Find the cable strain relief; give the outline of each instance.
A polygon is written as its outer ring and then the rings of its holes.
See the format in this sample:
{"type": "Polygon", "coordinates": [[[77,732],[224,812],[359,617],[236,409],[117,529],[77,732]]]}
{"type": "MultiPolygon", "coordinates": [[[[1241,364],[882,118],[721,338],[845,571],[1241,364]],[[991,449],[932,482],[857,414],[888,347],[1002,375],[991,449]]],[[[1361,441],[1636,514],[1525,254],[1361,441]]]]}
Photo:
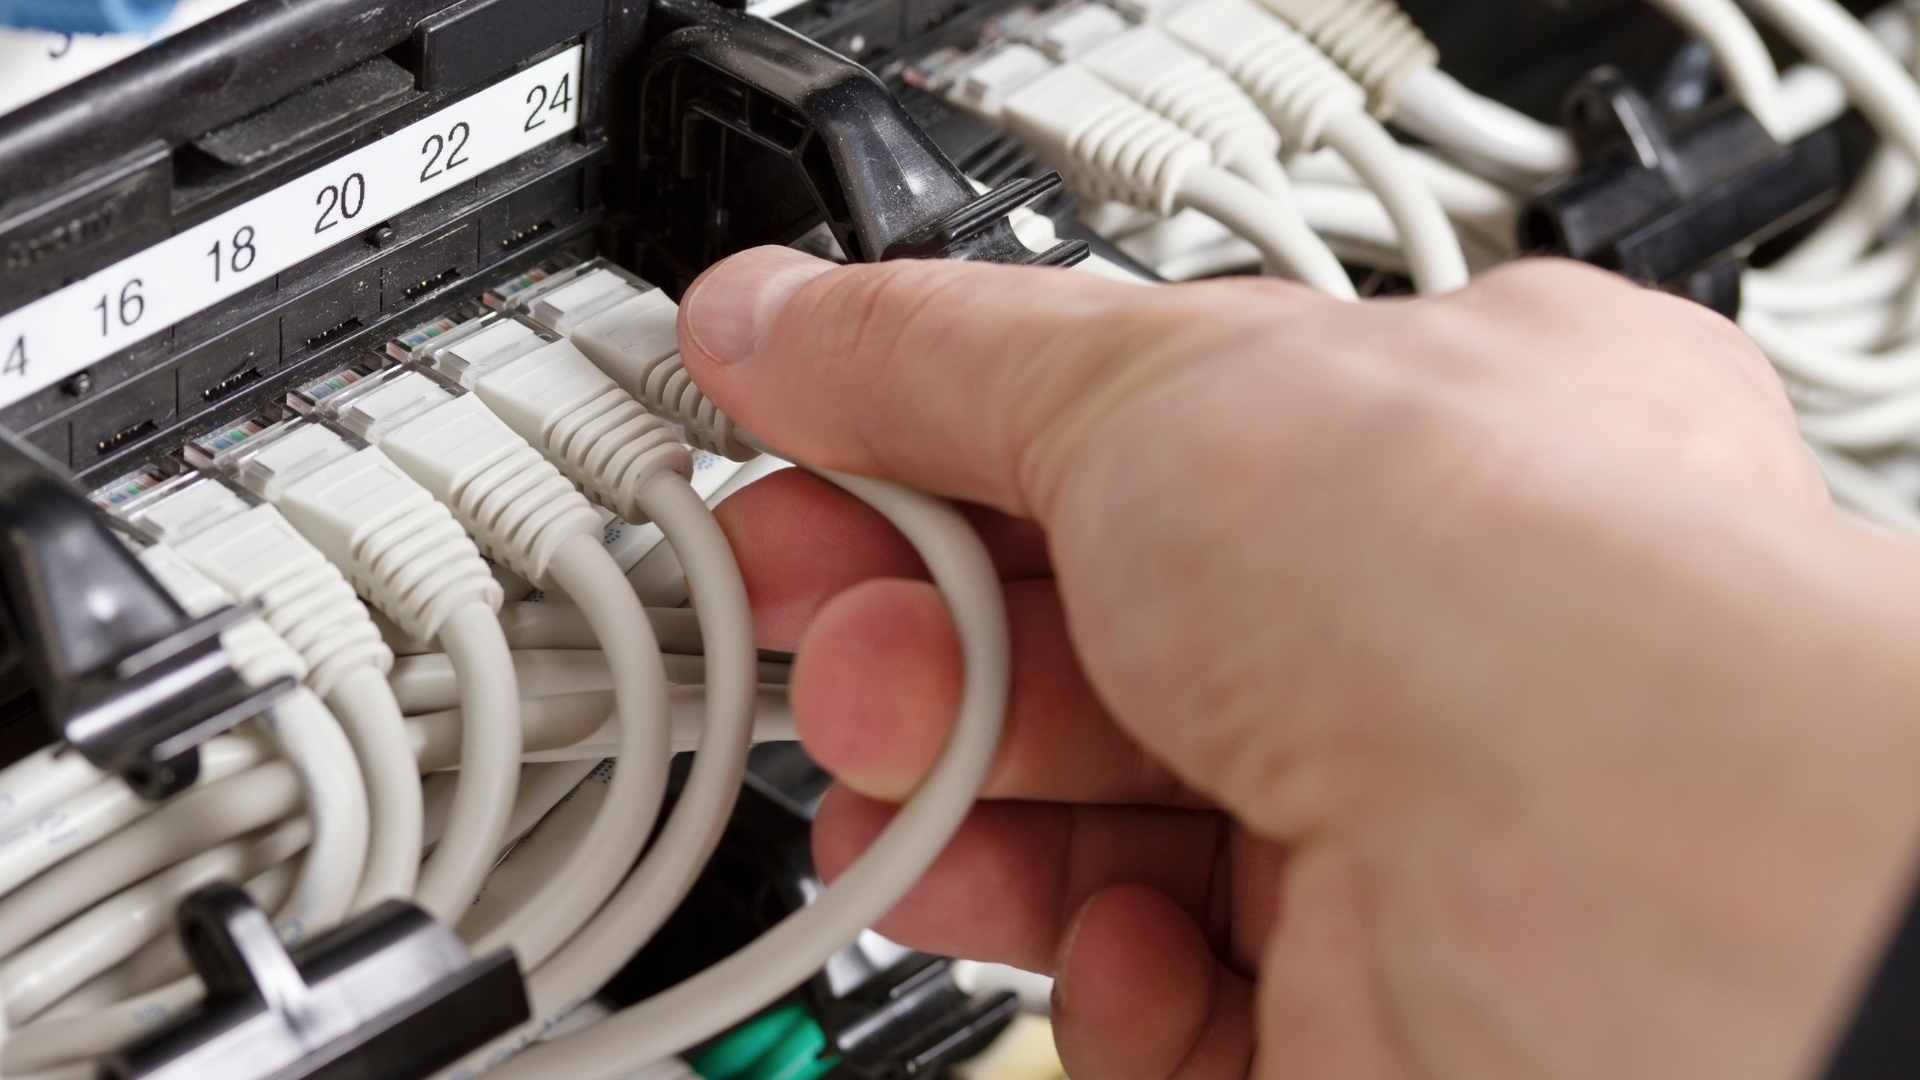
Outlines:
{"type": "Polygon", "coordinates": [[[469,537],[446,507],[428,497],[383,521],[352,542],[352,575],[360,591],[403,630],[419,640],[433,640],[450,614],[469,604],[482,603],[497,611],[505,596],[469,537]]]}
{"type": "Polygon", "coordinates": [[[1394,0],[1261,0],[1267,7],[1297,28],[1367,90],[1369,111],[1383,121],[1393,116],[1402,86],[1417,70],[1438,66],[1439,51],[1394,0]]]}
{"type": "Polygon", "coordinates": [[[636,525],[648,521],[637,502],[637,491],[652,475],[667,470],[689,478],[693,472],[691,456],[668,422],[648,411],[625,390],[614,386],[558,420],[545,435],[548,452],[573,481],[581,486],[590,500],[636,525]]]}
{"type": "Polygon", "coordinates": [[[541,588],[551,588],[550,565],[554,551],[569,538],[578,535],[597,540],[601,530],[599,518],[587,500],[561,472],[534,448],[523,444],[449,492],[454,512],[485,554],[541,588]]]}
{"type": "Polygon", "coordinates": [[[307,684],[324,697],[351,670],[368,665],[384,673],[391,669],[394,657],[353,587],[337,569],[313,552],[317,562],[302,566],[257,594],[263,605],[262,617],[306,659],[309,669],[307,684]]]}
{"type": "Polygon", "coordinates": [[[1209,64],[1174,74],[1148,87],[1142,102],[1211,146],[1216,164],[1248,156],[1277,157],[1282,145],[1281,137],[1255,104],[1227,73],[1209,64]]]}
{"type": "Polygon", "coordinates": [[[676,352],[655,364],[647,374],[639,397],[649,410],[681,427],[688,443],[699,449],[736,461],[748,461],[758,456],[758,452],[737,439],[734,422],[703,393],[686,371],[682,357],[676,352]]]}

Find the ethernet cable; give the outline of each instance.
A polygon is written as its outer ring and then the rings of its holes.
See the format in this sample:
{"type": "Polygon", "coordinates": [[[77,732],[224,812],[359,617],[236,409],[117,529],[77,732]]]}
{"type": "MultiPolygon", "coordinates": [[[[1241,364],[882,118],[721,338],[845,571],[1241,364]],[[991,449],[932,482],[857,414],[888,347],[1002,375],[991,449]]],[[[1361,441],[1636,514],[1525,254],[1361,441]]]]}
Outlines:
{"type": "MultiPolygon", "coordinates": [[[[536,602],[510,601],[502,605],[500,620],[511,649],[519,650],[567,649],[574,650],[598,648],[598,642],[578,607],[570,603],[549,599],[536,602]]],[[[696,614],[688,608],[648,607],[646,615],[663,652],[682,655],[698,655],[701,646],[696,614]]]]}
{"type": "Polygon", "coordinates": [[[1755,27],[1733,0],[1649,0],[1652,4],[1713,53],[1721,74],[1733,94],[1771,136],[1783,142],[1790,138],[1781,98],[1780,75],[1765,44],[1755,27]]]}
{"type": "Polygon", "coordinates": [[[503,594],[474,545],[447,509],[376,447],[355,445],[345,434],[309,420],[246,424],[188,444],[187,457],[201,468],[226,474],[271,505],[353,582],[357,590],[415,638],[440,640],[458,673],[466,730],[457,811],[448,833],[422,868],[414,901],[444,922],[457,925],[497,852],[516,781],[519,744],[518,692],[507,647],[494,614],[503,594]]]}
{"type": "MultiPolygon", "coordinates": [[[[1219,139],[1211,144],[1077,64],[1057,65],[1032,46],[1008,42],[995,45],[943,75],[950,83],[949,99],[1005,126],[1052,166],[1085,198],[1125,202],[1166,216],[1188,206],[1219,221],[1260,249],[1268,274],[1288,273],[1341,298],[1354,298],[1351,280],[1287,198],[1274,198],[1275,187],[1260,188],[1216,163],[1217,154],[1227,153],[1243,172],[1258,170],[1247,162],[1259,153],[1260,135],[1229,115],[1233,100],[1218,97],[1203,83],[1195,90],[1190,75],[1170,69],[1166,78],[1129,78],[1130,87],[1195,124],[1204,121],[1219,139]]],[[[1121,48],[1146,46],[1167,63],[1182,66],[1180,53],[1154,49],[1152,39],[1124,36],[1114,42],[1121,48]]],[[[1127,59],[1095,48],[1096,63],[1113,71],[1125,71],[1127,59]]],[[[1283,176],[1268,183],[1286,185],[1283,176]]]]}
{"type": "MultiPolygon", "coordinates": [[[[177,981],[193,970],[177,938],[160,933],[119,962],[59,999],[40,1015],[46,1021],[89,1015],[120,1002],[177,981]]],[[[299,860],[293,857],[245,880],[245,889],[263,909],[277,910],[291,894],[299,860]]],[[[302,818],[294,818],[256,837],[271,836],[277,829],[289,829],[294,840],[305,835],[309,824],[302,818]]],[[[159,931],[164,929],[164,917],[177,909],[177,904],[167,906],[159,931]]]]}
{"type": "MultiPolygon", "coordinates": [[[[345,576],[272,506],[260,504],[245,490],[195,471],[171,477],[156,469],[141,469],[94,491],[92,500],[136,532],[177,553],[192,568],[235,596],[260,603],[266,624],[298,650],[308,666],[306,685],[321,697],[348,732],[367,791],[372,839],[354,910],[363,910],[387,898],[408,898],[414,893],[420,860],[421,809],[417,775],[411,767],[400,710],[384,677],[394,659],[345,576]]],[[[211,450],[233,437],[222,432],[206,440],[211,450]]],[[[233,431],[249,435],[258,425],[243,423],[233,431]]]]}
{"type": "MultiPolygon", "coordinates": [[[[300,774],[314,834],[291,908],[278,917],[276,928],[290,945],[303,940],[310,930],[329,928],[346,917],[359,886],[369,849],[369,814],[365,786],[351,745],[336,719],[309,687],[298,686],[260,718],[282,755],[300,774]]],[[[284,676],[300,682],[309,674],[304,658],[258,618],[248,618],[222,633],[221,640],[242,678],[261,686],[284,676]]],[[[197,617],[235,604],[233,596],[200,573],[174,550],[156,544],[139,552],[140,561],[189,614],[197,617]]]]}
{"type": "Polygon", "coordinates": [[[162,936],[170,926],[178,903],[197,888],[221,880],[246,880],[288,861],[308,845],[312,830],[307,818],[291,818],[257,836],[222,844],[164,870],[88,909],[0,964],[0,998],[7,1021],[14,1025],[28,1023],[73,991],[162,936]]]}
{"type": "MultiPolygon", "coordinates": [[[[658,930],[689,892],[721,838],[742,782],[753,724],[755,655],[750,604],[732,550],[707,506],[690,487],[666,487],[653,515],[684,562],[688,579],[699,603],[708,692],[708,715],[687,781],[657,840],[607,904],[567,945],[529,978],[527,988],[534,1019],[440,1074],[458,1075],[499,1062],[529,1044],[594,993],[658,930]]],[[[688,434],[718,442],[712,429],[688,434]]],[[[557,302],[545,311],[550,316],[565,310],[557,302]]],[[[609,281],[591,282],[619,293],[609,281]]],[[[596,272],[591,263],[580,276],[596,272]]]]}
{"type": "MultiPolygon", "coordinates": [[[[1295,28],[1365,88],[1371,113],[1487,172],[1528,184],[1570,169],[1577,163],[1569,137],[1562,131],[1469,90],[1438,67],[1439,52],[1393,0],[1261,0],[1266,8],[1295,28]]],[[[1706,0],[1707,4],[1722,3],[1731,8],[1731,0],[1706,0]]],[[[1683,6],[1691,0],[1673,0],[1683,6]]]]}
{"type": "MultiPolygon", "coordinates": [[[[580,1032],[535,1046],[500,1068],[503,1079],[560,1074],[610,1080],[731,1027],[800,983],[893,905],[935,859],[969,812],[997,746],[1009,691],[1010,646],[999,580],[980,540],[951,505],[885,481],[815,470],[887,517],[922,555],[957,624],[966,670],[954,731],[932,772],[870,848],[814,901],[726,960],[680,985],[580,1032]]],[[[629,956],[678,905],[717,839],[718,821],[682,818],[691,802],[723,795],[704,786],[703,765],[713,761],[714,786],[737,782],[752,709],[750,613],[732,554],[705,504],[685,487],[675,489],[654,515],[683,554],[701,611],[710,677],[724,665],[725,681],[708,680],[711,715],[686,792],[660,840],[604,912],[529,982],[537,1019],[548,1024],[612,974],[607,955],[629,956]],[[713,741],[723,741],[725,756],[707,754],[713,741]]],[[[570,324],[569,338],[618,380],[653,389],[647,405],[685,424],[693,440],[767,452],[767,448],[730,424],[692,383],[677,383],[678,357],[661,357],[660,312],[672,305],[608,269],[590,263],[577,277],[608,292],[570,324]]],[[[524,1031],[477,1060],[495,1060],[529,1038],[524,1031]]]]}
{"type": "MultiPolygon", "coordinates": [[[[562,588],[574,601],[609,658],[621,737],[622,767],[603,809],[563,870],[548,881],[542,895],[475,945],[482,955],[510,945],[526,968],[535,968],[601,905],[640,852],[665,793],[671,751],[666,672],[645,611],[600,541],[600,519],[585,499],[548,459],[493,414],[479,398],[412,365],[364,373],[345,369],[299,395],[309,407],[371,442],[449,508],[492,558],[542,588],[562,588]]],[[[546,402],[554,384],[533,385],[509,378],[507,385],[546,402]]],[[[685,458],[655,455],[661,468],[685,458]]]]}
{"type": "Polygon", "coordinates": [[[0,901],[0,957],[8,956],[65,920],[170,864],[297,813],[302,801],[301,784],[293,768],[281,761],[270,761],[205,787],[189,789],[139,821],[46,872],[0,901]]]}
{"type": "MultiPolygon", "coordinates": [[[[154,812],[157,805],[142,799],[118,779],[106,778],[61,801],[42,808],[31,822],[18,830],[10,830],[0,848],[0,896],[7,895],[63,861],[77,855],[154,812]]],[[[209,786],[261,763],[268,756],[264,744],[242,732],[210,739],[204,746],[199,787],[209,786]]]]}
{"type": "MultiPolygon", "coordinates": [[[[1438,51],[1391,0],[1262,0],[1266,9],[1305,36],[1365,90],[1369,112],[1444,150],[1449,156],[1501,181],[1528,187],[1549,176],[1568,171],[1578,163],[1567,133],[1470,90],[1437,67],[1438,51]]],[[[1192,0],[1113,0],[1137,21],[1155,23],[1170,17],[1192,0]]]]}
{"type": "Polygon", "coordinates": [[[67,751],[62,745],[54,744],[32,753],[0,771],[0,835],[9,834],[41,812],[107,779],[107,774],[87,762],[82,755],[67,751]]]}
{"type": "MultiPolygon", "coordinates": [[[[620,756],[619,731],[609,692],[588,691],[522,699],[523,733],[522,764],[620,756]]],[[[406,722],[421,772],[428,773],[455,767],[458,759],[460,723],[459,709],[451,708],[407,717],[406,722]]],[[[705,686],[696,684],[675,684],[668,687],[672,750],[675,754],[696,750],[707,710],[705,686]]],[[[784,685],[761,683],[756,696],[751,743],[797,740],[784,685]]]]}
{"type": "Polygon", "coordinates": [[[1884,141],[1899,148],[1910,161],[1920,162],[1920,88],[1902,65],[1858,19],[1832,0],[1746,0],[1784,36],[1812,60],[1836,75],[1846,85],[1851,101],[1867,116],[1884,141]]]}
{"type": "Polygon", "coordinates": [[[1198,0],[1175,10],[1159,23],[1167,32],[1232,75],[1263,110],[1287,144],[1302,153],[1328,147],[1341,155],[1377,194],[1400,232],[1407,261],[1417,288],[1424,293],[1448,292],[1466,285],[1468,274],[1458,239],[1435,196],[1406,165],[1401,147],[1366,111],[1366,92],[1306,39],[1252,0],[1198,0]]]}
{"type": "Polygon", "coordinates": [[[922,556],[954,617],[967,666],[954,731],[932,772],[870,847],[812,902],[733,955],[675,987],[609,1017],[583,1031],[533,1046],[496,1070],[501,1080],[563,1075],[583,1080],[616,1080],[635,1069],[716,1034],[750,1016],[813,974],[831,956],[892,907],[938,856],[971,807],[997,746],[1008,694],[1009,645],[997,574],[978,537],[951,506],[889,482],[818,470],[819,474],[866,502],[899,528],[922,556]]]}
{"type": "MultiPolygon", "coordinates": [[[[1355,299],[1352,283],[1339,261],[1302,218],[1286,170],[1279,165],[1280,137],[1251,100],[1221,71],[1153,26],[1131,27],[1086,51],[1077,62],[1101,79],[1211,145],[1216,164],[1248,181],[1268,196],[1274,206],[1281,239],[1287,241],[1288,266],[1305,282],[1342,299],[1355,299]]],[[[1090,4],[1087,9],[1110,10],[1090,4]]]]}

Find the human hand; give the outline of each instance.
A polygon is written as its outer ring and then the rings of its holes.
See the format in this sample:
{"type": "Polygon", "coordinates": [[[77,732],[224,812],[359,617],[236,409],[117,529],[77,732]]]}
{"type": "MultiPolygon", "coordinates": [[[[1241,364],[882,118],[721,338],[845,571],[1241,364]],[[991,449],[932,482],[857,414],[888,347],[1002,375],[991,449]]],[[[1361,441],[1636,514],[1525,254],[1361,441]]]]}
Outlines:
{"type": "MultiPolygon", "coordinates": [[[[981,805],[925,880],[880,928],[908,945],[1054,972],[1056,1037],[1074,1080],[1284,1078],[1797,1077],[1816,1069],[1901,904],[1920,837],[1920,730],[1911,662],[1920,562],[1915,546],[1835,517],[1773,373],[1735,328],[1703,310],[1570,263],[1514,264],[1447,298],[1348,306],[1269,280],[1150,288],[1049,271],[918,261],[836,269],[785,249],[757,249],[710,270],[682,303],[686,366],[714,400],[756,435],[819,466],[890,477],[970,503],[1005,578],[1016,661],[1009,725],[981,805]]],[[[960,659],[939,600],[908,548],[870,513],[805,475],[780,473],[719,508],[747,575],[763,646],[798,651],[792,706],[811,753],[841,780],[815,822],[815,852],[828,875],[853,859],[936,756],[957,698],[960,659]]]]}

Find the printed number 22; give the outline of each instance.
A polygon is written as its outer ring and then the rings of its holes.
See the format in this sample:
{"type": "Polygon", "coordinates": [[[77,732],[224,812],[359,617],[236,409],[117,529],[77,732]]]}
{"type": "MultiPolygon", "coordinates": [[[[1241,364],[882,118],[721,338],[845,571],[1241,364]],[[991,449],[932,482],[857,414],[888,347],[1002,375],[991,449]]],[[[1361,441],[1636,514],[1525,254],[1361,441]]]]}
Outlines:
{"type": "Polygon", "coordinates": [[[536,85],[529,90],[525,102],[533,107],[522,129],[529,132],[545,125],[546,119],[541,115],[543,111],[568,111],[572,104],[570,90],[570,73],[563,75],[551,92],[551,101],[546,85],[536,85]]]}

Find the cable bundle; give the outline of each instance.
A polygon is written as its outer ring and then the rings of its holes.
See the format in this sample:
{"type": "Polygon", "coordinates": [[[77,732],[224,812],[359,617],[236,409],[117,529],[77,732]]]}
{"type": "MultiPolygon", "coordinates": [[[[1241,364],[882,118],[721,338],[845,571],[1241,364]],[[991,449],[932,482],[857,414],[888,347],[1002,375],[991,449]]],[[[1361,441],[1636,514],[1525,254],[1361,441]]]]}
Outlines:
{"type": "MultiPolygon", "coordinates": [[[[242,880],[291,943],[391,895],[409,898],[465,931],[481,952],[512,948],[526,973],[537,1020],[475,1057],[468,1067],[495,1064],[524,1047],[601,986],[674,912],[720,840],[754,739],[792,738],[783,665],[758,663],[744,583],[701,491],[686,447],[566,336],[566,330],[692,420],[691,440],[758,454],[696,390],[643,377],[661,368],[675,307],[652,288],[597,263],[557,276],[517,300],[519,315],[481,318],[398,365],[376,362],[339,370],[292,395],[304,417],[259,417],[195,441],[186,471],[144,470],[97,491],[95,501],[142,538],[141,558],[191,612],[215,609],[237,596],[262,602],[262,616],[229,629],[223,640],[246,678],[304,680],[266,719],[206,743],[199,783],[164,804],[141,803],[123,784],[50,747],[0,774],[0,1072],[85,1071],[85,1060],[189,1008],[201,992],[167,926],[181,898],[214,880],[242,880]],[[649,519],[676,557],[698,610],[644,608],[628,576],[649,560],[643,544],[624,564],[613,556],[644,528],[591,506],[588,497],[649,519]],[[696,751],[682,794],[645,856],[673,751],[696,751]],[[548,597],[507,602],[501,579],[547,590],[548,597]]],[[[612,1051],[566,1039],[535,1055],[613,1055],[633,1068],[729,1026],[788,992],[897,899],[964,817],[996,744],[1010,663],[996,577],[978,539],[951,508],[884,484],[843,478],[921,546],[960,619],[970,678],[954,748],[873,861],[728,966],[611,1021],[641,1036],[612,1051]]]]}

